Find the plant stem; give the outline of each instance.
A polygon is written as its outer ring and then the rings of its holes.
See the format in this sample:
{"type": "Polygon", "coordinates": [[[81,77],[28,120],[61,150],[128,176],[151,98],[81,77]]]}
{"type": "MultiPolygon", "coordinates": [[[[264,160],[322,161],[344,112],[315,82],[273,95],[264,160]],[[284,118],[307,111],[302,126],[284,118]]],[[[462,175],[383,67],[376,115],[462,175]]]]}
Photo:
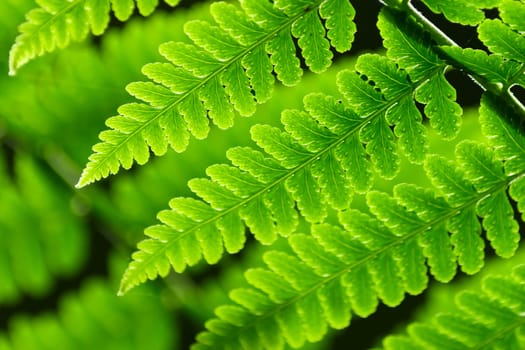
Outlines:
{"type": "MultiPolygon", "coordinates": [[[[432,39],[439,45],[461,47],[451,38],[432,22],[409,1],[383,0],[386,6],[393,8],[394,11],[400,11],[405,13],[405,14],[413,16],[418,23],[422,25],[425,30],[430,34],[432,39]]],[[[500,98],[503,104],[511,106],[517,114],[521,120],[525,122],[525,107],[510,91],[510,87],[506,87],[505,89],[498,85],[487,81],[482,77],[471,73],[467,73],[469,77],[485,91],[490,92],[500,98]]],[[[447,61],[456,63],[456,64],[461,66],[461,63],[453,60],[442,49],[441,51],[438,45],[437,50],[440,56],[444,56],[447,61]]]]}

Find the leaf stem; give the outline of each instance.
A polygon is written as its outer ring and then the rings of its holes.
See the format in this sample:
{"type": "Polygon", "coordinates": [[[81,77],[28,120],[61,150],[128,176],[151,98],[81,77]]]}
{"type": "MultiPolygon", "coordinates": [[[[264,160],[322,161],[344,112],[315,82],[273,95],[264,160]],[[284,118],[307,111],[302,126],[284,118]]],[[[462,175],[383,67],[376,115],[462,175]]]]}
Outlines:
{"type": "MultiPolygon", "coordinates": [[[[458,66],[464,70],[460,62],[453,60],[447,53],[440,49],[439,45],[461,47],[451,38],[432,22],[409,1],[381,0],[394,11],[398,12],[402,12],[413,17],[431,36],[431,37],[438,45],[435,49],[440,56],[444,58],[449,62],[453,62],[452,66],[458,66]]],[[[504,87],[489,82],[481,76],[471,73],[466,73],[470,78],[485,91],[493,94],[499,98],[504,105],[511,106],[520,119],[525,122],[525,107],[510,91],[510,87],[504,87]]],[[[523,73],[523,69],[519,72],[523,73]]]]}

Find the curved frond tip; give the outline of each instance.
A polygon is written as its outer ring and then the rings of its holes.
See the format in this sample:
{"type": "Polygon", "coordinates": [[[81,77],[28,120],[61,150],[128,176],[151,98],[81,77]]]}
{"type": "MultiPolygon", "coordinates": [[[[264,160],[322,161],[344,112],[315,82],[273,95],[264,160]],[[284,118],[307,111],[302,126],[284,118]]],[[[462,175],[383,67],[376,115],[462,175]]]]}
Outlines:
{"type": "Polygon", "coordinates": [[[117,172],[121,166],[127,170],[135,161],[141,165],[148,161],[150,148],[156,156],[164,154],[169,146],[180,153],[186,149],[190,136],[200,139],[206,138],[210,128],[209,119],[221,129],[232,127],[235,113],[250,117],[255,111],[257,103],[265,102],[271,97],[275,76],[285,85],[296,85],[300,80],[302,72],[292,36],[298,39],[298,46],[310,70],[319,73],[325,71],[331,63],[332,58],[331,45],[338,51],[344,51],[350,48],[356,28],[352,21],[355,11],[348,0],[277,1],[273,4],[264,0],[241,0],[240,7],[224,2],[213,3],[210,8],[215,23],[199,20],[187,22],[184,29],[193,43],[170,42],[160,45],[160,52],[170,62],[166,63],[152,63],[144,66],[143,73],[153,82],[137,82],[130,84],[126,89],[141,102],[120,106],[118,116],[108,119],[107,124],[111,129],[100,133],[101,143],[94,146],[94,152],[83,172],[77,186],[81,187],[117,172]]]}
{"type": "MultiPolygon", "coordinates": [[[[119,20],[126,21],[137,6],[141,15],[146,16],[152,13],[160,0],[37,0],[38,7],[33,9],[26,14],[26,21],[19,26],[19,34],[10,51],[9,58],[9,74],[14,76],[19,68],[34,58],[67,46],[71,43],[84,40],[90,32],[95,35],[100,35],[104,33],[110,21],[110,7],[119,20]]],[[[163,0],[168,4],[175,7],[181,0],[163,0]]]]}

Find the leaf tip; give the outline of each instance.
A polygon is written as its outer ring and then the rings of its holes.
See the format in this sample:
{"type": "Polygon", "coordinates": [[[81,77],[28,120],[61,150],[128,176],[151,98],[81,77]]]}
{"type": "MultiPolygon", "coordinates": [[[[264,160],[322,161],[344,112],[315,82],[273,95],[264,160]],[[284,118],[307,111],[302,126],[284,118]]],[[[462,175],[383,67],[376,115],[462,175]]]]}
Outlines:
{"type": "Polygon", "coordinates": [[[121,297],[128,293],[135,285],[130,283],[126,276],[123,276],[123,277],[121,280],[117,294],[117,296],[121,297]]]}
{"type": "Polygon", "coordinates": [[[94,181],[92,180],[87,176],[85,171],[83,171],[78,181],[75,185],[76,190],[77,189],[80,189],[88,185],[94,181]]]}
{"type": "Polygon", "coordinates": [[[12,49],[11,50],[9,56],[9,61],[8,65],[9,65],[8,75],[11,76],[15,76],[17,72],[18,68],[22,65],[20,63],[16,63],[14,52],[14,48],[12,49]]]}

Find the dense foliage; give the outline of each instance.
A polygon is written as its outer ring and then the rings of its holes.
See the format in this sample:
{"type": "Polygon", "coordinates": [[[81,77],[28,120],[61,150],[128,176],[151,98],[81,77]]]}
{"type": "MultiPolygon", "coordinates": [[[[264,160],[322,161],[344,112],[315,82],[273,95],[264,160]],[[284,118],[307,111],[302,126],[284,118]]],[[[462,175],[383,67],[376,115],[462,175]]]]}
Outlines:
{"type": "Polygon", "coordinates": [[[336,348],[347,344],[388,349],[522,349],[525,344],[524,257],[520,244],[525,208],[525,108],[522,101],[525,84],[525,3],[521,0],[388,0],[363,4],[349,0],[241,0],[237,1],[111,0],[8,0],[0,3],[0,63],[4,70],[0,87],[0,349],[180,349],[235,349],[336,348]],[[362,44],[380,36],[379,50],[362,44]]]}

